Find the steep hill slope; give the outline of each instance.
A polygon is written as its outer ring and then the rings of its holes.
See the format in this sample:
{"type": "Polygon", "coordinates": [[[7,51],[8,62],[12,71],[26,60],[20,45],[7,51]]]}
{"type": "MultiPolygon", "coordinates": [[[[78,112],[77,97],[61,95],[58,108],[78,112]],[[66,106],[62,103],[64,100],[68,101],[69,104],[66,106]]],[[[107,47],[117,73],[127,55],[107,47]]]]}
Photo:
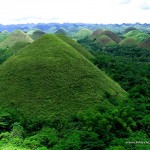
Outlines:
{"type": "Polygon", "coordinates": [[[21,30],[17,30],[15,31],[8,36],[4,41],[0,43],[0,47],[12,47],[15,43],[19,42],[32,43],[33,41],[31,38],[22,31],[21,30]]]}
{"type": "Polygon", "coordinates": [[[0,108],[2,109],[6,108],[9,110],[14,109],[19,114],[27,118],[32,120],[36,118],[40,118],[44,121],[44,118],[56,117],[65,117],[78,111],[99,105],[103,98],[106,92],[116,97],[116,100],[126,98],[126,92],[116,83],[111,79],[103,72],[96,67],[69,45],[60,39],[53,35],[44,35],[39,39],[21,50],[15,55],[11,57],[0,66],[0,108]]]}
{"type": "Polygon", "coordinates": [[[89,53],[84,47],[69,37],[61,34],[59,34],[55,35],[65,42],[70,45],[75,49],[86,58],[91,61],[92,61],[94,60],[94,56],[89,53]]]}

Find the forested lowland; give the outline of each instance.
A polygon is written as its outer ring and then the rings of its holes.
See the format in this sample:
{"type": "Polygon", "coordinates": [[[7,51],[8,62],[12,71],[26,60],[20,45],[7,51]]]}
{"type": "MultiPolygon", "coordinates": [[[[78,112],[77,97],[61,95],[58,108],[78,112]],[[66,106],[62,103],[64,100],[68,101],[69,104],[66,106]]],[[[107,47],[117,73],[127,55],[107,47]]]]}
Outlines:
{"type": "MultiPolygon", "coordinates": [[[[128,24],[120,25],[109,25],[105,26],[101,25],[75,24],[46,24],[38,24],[33,26],[29,26],[23,30],[21,26],[11,26],[8,31],[2,31],[0,34],[0,126],[0,149],[5,150],[150,150],[150,45],[149,26],[146,24],[139,26],[128,24]]],[[[4,30],[9,28],[0,26],[4,30]]]]}

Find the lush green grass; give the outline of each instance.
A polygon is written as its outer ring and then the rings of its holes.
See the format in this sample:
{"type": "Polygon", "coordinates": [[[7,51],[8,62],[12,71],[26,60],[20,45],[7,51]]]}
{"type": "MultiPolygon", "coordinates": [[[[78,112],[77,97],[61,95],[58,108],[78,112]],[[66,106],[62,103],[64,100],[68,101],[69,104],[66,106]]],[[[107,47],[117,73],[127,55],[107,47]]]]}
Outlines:
{"type": "Polygon", "coordinates": [[[105,35],[100,35],[102,36],[97,37],[95,41],[95,43],[96,43],[103,47],[108,46],[112,46],[117,44],[112,40],[112,39],[105,35]]]}
{"type": "Polygon", "coordinates": [[[118,101],[125,98],[127,94],[121,87],[95,66],[89,61],[85,58],[72,47],[57,37],[53,35],[44,35],[38,40],[34,42],[30,45],[21,50],[16,54],[11,57],[0,66],[0,98],[1,108],[9,110],[14,110],[20,115],[32,120],[36,119],[36,118],[44,120],[44,118],[56,117],[66,117],[71,114],[75,114],[77,111],[95,107],[101,103],[104,99],[104,95],[107,93],[115,97],[118,101]]]}
{"type": "Polygon", "coordinates": [[[15,43],[20,42],[32,43],[33,41],[31,38],[22,31],[21,30],[17,30],[15,31],[8,36],[4,41],[0,43],[0,47],[4,48],[7,47],[12,47],[15,43]]]}
{"type": "Polygon", "coordinates": [[[0,42],[4,41],[9,35],[10,33],[8,31],[4,31],[0,33],[0,42]]]}
{"type": "Polygon", "coordinates": [[[75,49],[86,58],[91,61],[94,61],[94,56],[89,53],[85,48],[72,39],[71,38],[61,34],[59,34],[55,35],[65,42],[71,46],[75,49]]]}

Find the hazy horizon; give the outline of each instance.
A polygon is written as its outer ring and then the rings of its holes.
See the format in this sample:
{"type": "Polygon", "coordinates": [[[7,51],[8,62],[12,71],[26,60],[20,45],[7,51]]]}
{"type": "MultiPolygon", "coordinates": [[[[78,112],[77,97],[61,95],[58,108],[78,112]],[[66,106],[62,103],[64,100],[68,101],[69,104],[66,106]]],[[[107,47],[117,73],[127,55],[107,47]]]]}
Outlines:
{"type": "Polygon", "coordinates": [[[150,23],[149,17],[150,11],[150,1],[148,0],[110,0],[81,0],[83,1],[75,0],[62,0],[64,1],[58,0],[53,1],[49,0],[38,1],[34,0],[28,0],[24,1],[16,0],[10,1],[12,0],[6,0],[2,2],[1,1],[0,18],[0,24],[7,25],[11,24],[42,23],[80,23],[103,24],[108,24],[137,23],[150,23]]]}

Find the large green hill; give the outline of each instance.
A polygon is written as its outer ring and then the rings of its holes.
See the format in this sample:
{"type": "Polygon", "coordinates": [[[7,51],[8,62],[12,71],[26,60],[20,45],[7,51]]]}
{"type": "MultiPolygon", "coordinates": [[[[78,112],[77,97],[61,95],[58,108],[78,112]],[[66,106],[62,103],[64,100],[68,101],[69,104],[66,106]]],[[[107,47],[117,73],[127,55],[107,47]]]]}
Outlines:
{"type": "Polygon", "coordinates": [[[105,93],[115,96],[117,100],[126,98],[126,92],[116,83],[84,57],[71,46],[54,35],[44,35],[39,39],[21,50],[16,54],[12,56],[0,66],[0,108],[1,110],[5,108],[8,110],[12,110],[12,109],[29,120],[31,119],[40,118],[44,121],[44,118],[56,117],[66,117],[71,114],[73,114],[80,110],[82,110],[99,105],[101,102],[105,100],[104,97],[105,93]]]}
{"type": "Polygon", "coordinates": [[[14,44],[19,42],[32,43],[33,41],[31,38],[22,31],[21,30],[17,30],[13,32],[4,40],[4,41],[0,43],[0,47],[4,47],[2,48],[7,47],[12,47],[14,44]]]}

